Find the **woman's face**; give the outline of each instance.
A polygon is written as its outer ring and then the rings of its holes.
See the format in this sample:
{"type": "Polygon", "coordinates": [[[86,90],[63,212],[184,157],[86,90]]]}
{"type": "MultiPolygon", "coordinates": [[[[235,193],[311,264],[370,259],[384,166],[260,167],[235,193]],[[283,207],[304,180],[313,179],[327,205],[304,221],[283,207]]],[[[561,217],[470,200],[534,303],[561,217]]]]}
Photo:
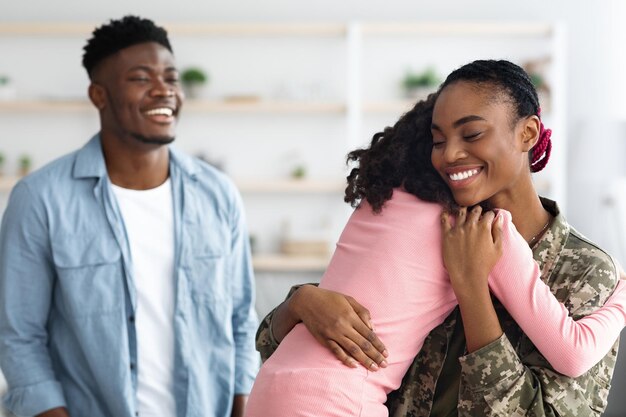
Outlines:
{"type": "Polygon", "coordinates": [[[524,123],[514,122],[512,105],[490,85],[472,83],[460,81],[447,86],[440,94],[434,106],[432,122],[433,147],[431,157],[432,164],[450,188],[457,203],[462,206],[472,206],[484,201],[498,207],[504,207],[502,198],[513,196],[517,185],[524,176],[530,177],[528,165],[528,144],[525,140],[528,133],[524,123]]]}

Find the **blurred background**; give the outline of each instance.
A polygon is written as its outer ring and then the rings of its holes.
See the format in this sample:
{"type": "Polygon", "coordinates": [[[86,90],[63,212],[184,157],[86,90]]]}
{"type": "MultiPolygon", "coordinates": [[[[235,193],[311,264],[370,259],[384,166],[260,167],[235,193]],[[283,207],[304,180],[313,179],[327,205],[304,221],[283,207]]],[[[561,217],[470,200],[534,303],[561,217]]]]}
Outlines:
{"type": "MultiPolygon", "coordinates": [[[[175,3],[113,0],[95,3],[76,0],[49,2],[41,0],[4,3],[0,15],[0,214],[11,189],[20,176],[84,144],[98,129],[97,113],[85,99],[88,80],[81,64],[82,47],[96,24],[131,13],[152,19],[168,29],[188,96],[175,145],[210,162],[230,175],[240,188],[247,213],[257,280],[257,310],[261,317],[283,299],[292,284],[319,280],[351,208],[343,202],[346,152],[368,143],[374,133],[395,122],[413,103],[435,89],[451,70],[474,59],[507,58],[527,68],[541,96],[544,123],[553,130],[553,156],[545,172],[535,177],[539,192],[557,200],[571,224],[622,261],[626,261],[626,171],[624,162],[626,137],[626,53],[622,45],[626,37],[626,4],[618,0],[590,2],[580,0],[508,2],[493,0],[445,0],[417,2],[413,0],[296,2],[284,0],[247,1],[181,0],[175,3]]],[[[626,358],[621,354],[606,416],[626,416],[626,358]]]]}

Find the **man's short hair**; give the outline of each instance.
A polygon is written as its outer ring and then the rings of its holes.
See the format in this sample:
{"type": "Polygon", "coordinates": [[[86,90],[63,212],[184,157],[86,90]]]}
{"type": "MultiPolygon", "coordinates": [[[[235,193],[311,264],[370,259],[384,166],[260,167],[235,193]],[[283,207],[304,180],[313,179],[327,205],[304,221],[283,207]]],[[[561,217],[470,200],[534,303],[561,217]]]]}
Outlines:
{"type": "Polygon", "coordinates": [[[167,34],[165,29],[154,24],[153,21],[135,16],[128,15],[118,20],[111,20],[107,23],[95,29],[83,49],[84,51],[82,63],[90,77],[95,67],[105,58],[123,49],[136,44],[147,42],[155,42],[163,46],[173,53],[167,34]]]}

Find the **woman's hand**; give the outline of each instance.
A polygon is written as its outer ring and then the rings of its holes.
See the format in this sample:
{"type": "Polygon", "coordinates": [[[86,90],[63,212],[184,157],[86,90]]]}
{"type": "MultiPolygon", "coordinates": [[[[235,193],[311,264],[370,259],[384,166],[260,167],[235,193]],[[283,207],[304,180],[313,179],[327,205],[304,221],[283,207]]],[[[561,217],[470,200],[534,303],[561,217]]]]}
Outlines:
{"type": "Polygon", "coordinates": [[[482,210],[478,205],[468,212],[463,207],[456,217],[456,222],[453,227],[450,222],[450,216],[447,212],[442,214],[443,249],[443,257],[461,312],[468,351],[473,352],[497,340],[503,333],[491,299],[488,284],[488,276],[502,254],[502,215],[495,223],[493,211],[482,214],[482,210]]]}
{"type": "Polygon", "coordinates": [[[332,291],[313,286],[307,285],[297,290],[288,301],[292,315],[302,321],[313,336],[324,346],[330,349],[338,359],[348,366],[356,367],[358,362],[373,372],[387,365],[386,358],[388,354],[384,345],[379,339],[372,328],[369,311],[351,297],[332,291]]]}
{"type": "Polygon", "coordinates": [[[465,208],[461,208],[453,226],[450,221],[450,214],[444,212],[442,216],[443,248],[443,260],[449,274],[451,282],[457,296],[471,295],[488,288],[488,276],[502,254],[501,236],[502,232],[502,219],[501,215],[494,223],[495,214],[491,211],[483,213],[481,206],[476,206],[469,211],[465,208]]]}

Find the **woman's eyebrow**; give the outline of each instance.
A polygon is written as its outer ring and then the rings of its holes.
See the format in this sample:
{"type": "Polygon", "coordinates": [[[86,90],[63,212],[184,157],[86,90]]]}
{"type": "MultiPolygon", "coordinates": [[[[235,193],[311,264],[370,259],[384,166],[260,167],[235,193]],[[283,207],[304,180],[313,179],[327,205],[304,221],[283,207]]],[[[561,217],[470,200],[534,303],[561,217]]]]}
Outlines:
{"type": "Polygon", "coordinates": [[[470,116],[466,116],[459,119],[453,123],[453,127],[456,128],[466,123],[474,121],[483,121],[487,120],[477,115],[468,115],[470,116]]]}
{"type": "MultiPolygon", "coordinates": [[[[475,115],[471,115],[460,118],[451,125],[455,128],[457,128],[462,125],[473,121],[487,121],[483,117],[475,115]]],[[[441,129],[437,124],[433,123],[431,123],[431,130],[434,130],[441,131],[441,129]]]]}

